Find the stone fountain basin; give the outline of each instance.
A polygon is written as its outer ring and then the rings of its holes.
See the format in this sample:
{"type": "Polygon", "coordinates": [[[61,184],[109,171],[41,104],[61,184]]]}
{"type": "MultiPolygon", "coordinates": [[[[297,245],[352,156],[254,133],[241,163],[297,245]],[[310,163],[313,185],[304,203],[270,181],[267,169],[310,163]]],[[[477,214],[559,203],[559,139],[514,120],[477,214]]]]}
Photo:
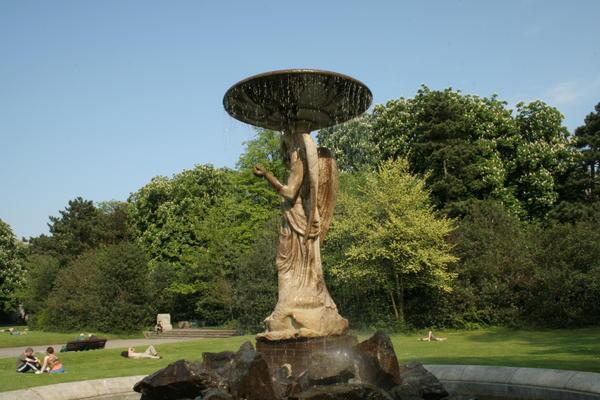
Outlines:
{"type": "MultiPolygon", "coordinates": [[[[520,399],[525,400],[600,400],[600,373],[546,369],[488,366],[468,365],[426,365],[424,366],[438,378],[452,395],[474,396],[482,400],[520,399]]],[[[135,376],[63,383],[8,392],[0,393],[0,400],[139,400],[140,394],[132,391],[134,384],[146,376],[135,376]]]]}

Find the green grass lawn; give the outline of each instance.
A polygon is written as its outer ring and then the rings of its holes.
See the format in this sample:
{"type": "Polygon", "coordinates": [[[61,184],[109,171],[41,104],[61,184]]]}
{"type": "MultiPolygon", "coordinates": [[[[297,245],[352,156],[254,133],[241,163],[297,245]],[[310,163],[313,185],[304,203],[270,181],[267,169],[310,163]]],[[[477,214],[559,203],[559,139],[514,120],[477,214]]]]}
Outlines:
{"type": "MultiPolygon", "coordinates": [[[[438,336],[448,337],[447,341],[439,342],[417,342],[419,334],[407,335],[393,335],[392,339],[399,358],[404,364],[415,359],[425,363],[494,365],[565,369],[600,372],[600,328],[569,330],[514,330],[499,328],[472,331],[456,331],[434,332],[438,336]]],[[[123,349],[108,349],[85,352],[59,353],[67,371],[64,375],[48,375],[18,374],[14,372],[15,362],[14,358],[0,359],[0,391],[4,391],[62,382],[123,376],[148,374],[178,359],[199,360],[203,351],[212,351],[235,350],[246,340],[253,340],[253,336],[246,336],[223,339],[200,340],[173,344],[156,345],[157,350],[164,358],[160,360],[135,360],[122,358],[119,354],[123,349]]],[[[368,335],[360,334],[358,338],[363,339],[368,335]]]]}
{"type": "MultiPolygon", "coordinates": [[[[53,344],[62,344],[76,339],[81,332],[63,333],[36,331],[30,331],[25,335],[18,336],[16,335],[11,335],[6,332],[0,332],[0,348],[17,347],[22,347],[53,344]]],[[[91,332],[84,332],[87,333],[93,333],[100,337],[110,339],[124,339],[141,338],[144,336],[141,333],[137,334],[124,334],[120,335],[91,332]]],[[[23,332],[24,326],[14,327],[23,332]]],[[[0,329],[8,329],[8,327],[0,327],[0,329]]]]}

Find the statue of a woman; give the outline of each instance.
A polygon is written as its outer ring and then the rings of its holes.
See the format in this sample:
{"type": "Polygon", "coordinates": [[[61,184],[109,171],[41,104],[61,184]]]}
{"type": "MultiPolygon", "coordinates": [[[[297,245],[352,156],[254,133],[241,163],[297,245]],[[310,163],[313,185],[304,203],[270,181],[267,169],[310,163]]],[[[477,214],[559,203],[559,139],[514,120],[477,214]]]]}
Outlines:
{"type": "Polygon", "coordinates": [[[256,176],[264,177],[282,198],[283,221],[281,226],[276,264],[278,271],[278,302],[272,314],[265,319],[267,330],[258,336],[272,340],[279,340],[300,337],[315,337],[345,334],[348,328],[348,321],[340,316],[324,282],[320,251],[320,244],[330,224],[337,192],[337,171],[335,162],[326,148],[317,148],[309,133],[293,133],[285,132],[282,136],[282,151],[286,165],[290,171],[287,183],[283,184],[274,176],[259,165],[255,166],[253,171],[256,176]]]}

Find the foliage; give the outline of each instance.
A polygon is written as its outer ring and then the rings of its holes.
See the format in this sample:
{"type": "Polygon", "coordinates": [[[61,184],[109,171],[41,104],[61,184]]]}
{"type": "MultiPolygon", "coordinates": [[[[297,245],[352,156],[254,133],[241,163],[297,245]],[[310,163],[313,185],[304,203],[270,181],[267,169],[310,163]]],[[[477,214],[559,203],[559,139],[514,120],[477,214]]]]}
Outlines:
{"type": "Polygon", "coordinates": [[[458,327],[500,325],[514,325],[521,322],[523,304],[532,283],[532,271],[535,267],[535,248],[528,225],[523,223],[515,216],[510,214],[502,204],[491,201],[473,203],[451,237],[455,252],[460,261],[452,265],[451,270],[457,274],[453,295],[432,303],[433,308],[427,311],[436,325],[458,327]]]}
{"type": "Polygon", "coordinates": [[[25,310],[29,318],[28,325],[33,328],[38,326],[40,318],[44,319],[43,311],[50,296],[51,296],[55,281],[59,271],[60,265],[59,261],[55,258],[49,255],[32,254],[28,256],[25,262],[25,268],[26,272],[24,278],[25,284],[19,292],[19,299],[25,310]]]}
{"type": "Polygon", "coordinates": [[[600,103],[595,106],[595,111],[586,116],[584,124],[575,130],[571,144],[575,152],[575,160],[568,170],[562,175],[559,184],[559,197],[561,201],[558,207],[552,210],[550,218],[564,222],[569,221],[573,222],[584,219],[589,219],[591,210],[600,206],[600,103]]]}
{"type": "Polygon", "coordinates": [[[544,218],[558,198],[558,181],[572,163],[574,155],[567,138],[566,130],[562,125],[562,114],[538,100],[529,104],[518,103],[515,116],[496,96],[485,98],[450,89],[436,91],[423,86],[413,98],[392,100],[385,104],[375,106],[373,113],[353,122],[319,133],[320,142],[331,147],[342,162],[340,166],[346,170],[374,169],[379,162],[391,158],[406,157],[412,173],[427,174],[427,184],[435,204],[449,215],[463,215],[473,200],[498,200],[513,213],[535,219],[544,218]],[[352,147],[351,143],[360,143],[364,150],[352,147]]]}
{"type": "Polygon", "coordinates": [[[375,131],[372,126],[372,122],[378,120],[369,114],[365,114],[362,116],[354,119],[342,125],[336,125],[329,128],[321,129],[318,134],[318,140],[320,145],[331,149],[336,160],[339,169],[346,171],[357,172],[365,169],[369,169],[376,165],[379,159],[376,141],[374,137],[375,131]]]}
{"type": "Polygon", "coordinates": [[[150,322],[147,280],[148,269],[146,259],[143,253],[137,246],[127,243],[122,243],[88,251],[60,270],[56,280],[56,285],[49,296],[43,328],[47,330],[78,330],[85,329],[109,332],[122,331],[139,331],[150,322]]]}
{"type": "Polygon", "coordinates": [[[236,318],[240,327],[251,332],[256,332],[264,330],[263,321],[273,310],[277,301],[277,272],[275,262],[277,251],[279,218],[274,217],[267,221],[254,239],[250,248],[241,260],[235,274],[234,295],[234,303],[236,318]]]}
{"type": "Polygon", "coordinates": [[[517,195],[522,206],[530,217],[541,219],[549,212],[558,199],[557,181],[570,167],[575,157],[569,145],[567,129],[562,125],[563,115],[556,109],[540,101],[535,101],[526,105],[522,103],[517,104],[517,113],[515,119],[521,138],[514,158],[515,166],[513,176],[510,182],[516,189],[517,195]]]}
{"type": "Polygon", "coordinates": [[[524,308],[524,314],[529,321],[542,326],[565,327],[592,326],[600,324],[600,244],[600,233],[597,228],[600,224],[600,212],[597,211],[588,219],[573,223],[552,223],[536,235],[541,242],[532,276],[533,282],[527,304],[524,308]]]}
{"type": "Polygon", "coordinates": [[[7,312],[15,311],[17,304],[16,293],[23,283],[23,251],[19,246],[15,237],[9,225],[0,219],[0,311],[7,312]]]}
{"type": "Polygon", "coordinates": [[[600,102],[595,107],[595,111],[585,117],[584,124],[576,129],[574,134],[575,138],[575,145],[581,155],[580,161],[582,169],[587,178],[584,182],[584,189],[585,197],[588,202],[600,202],[600,102]]]}
{"type": "Polygon", "coordinates": [[[60,216],[50,216],[49,231],[51,235],[42,235],[31,239],[30,253],[50,255],[60,260],[63,265],[86,251],[93,249],[105,244],[114,244],[129,238],[129,233],[127,224],[126,203],[114,201],[101,203],[97,208],[92,201],[78,197],[69,201],[65,210],[59,211],[60,216]]]}
{"type": "Polygon", "coordinates": [[[145,250],[149,257],[151,262],[166,262],[178,264],[184,264],[184,258],[191,256],[206,244],[196,237],[191,227],[200,225],[211,207],[215,206],[231,186],[230,171],[221,169],[217,169],[209,165],[199,165],[192,169],[184,171],[176,175],[171,179],[164,177],[155,177],[146,185],[130,196],[129,201],[130,206],[129,213],[130,222],[137,242],[145,250]]]}
{"type": "Polygon", "coordinates": [[[246,151],[240,158],[238,165],[239,171],[214,168],[210,166],[197,166],[192,170],[184,171],[170,179],[157,177],[130,197],[130,217],[136,239],[150,257],[152,270],[161,264],[162,274],[169,275],[169,285],[163,287],[168,294],[160,298],[175,309],[181,318],[194,319],[202,324],[220,325],[237,318],[233,294],[238,270],[265,222],[278,212],[279,197],[264,181],[252,176],[251,167],[255,164],[262,164],[280,176],[284,175],[284,168],[279,155],[279,133],[266,130],[259,130],[255,139],[246,143],[246,151]]]}
{"type": "Polygon", "coordinates": [[[406,291],[420,286],[431,287],[441,291],[450,291],[453,275],[447,271],[447,264],[454,261],[446,237],[452,229],[452,221],[443,217],[436,217],[424,181],[408,172],[408,163],[402,159],[381,163],[376,173],[366,175],[355,190],[343,190],[339,197],[338,212],[329,234],[329,242],[334,242],[341,255],[330,259],[329,272],[342,282],[355,286],[363,284],[382,289],[387,295],[396,320],[401,324],[405,321],[405,304],[406,291]]]}

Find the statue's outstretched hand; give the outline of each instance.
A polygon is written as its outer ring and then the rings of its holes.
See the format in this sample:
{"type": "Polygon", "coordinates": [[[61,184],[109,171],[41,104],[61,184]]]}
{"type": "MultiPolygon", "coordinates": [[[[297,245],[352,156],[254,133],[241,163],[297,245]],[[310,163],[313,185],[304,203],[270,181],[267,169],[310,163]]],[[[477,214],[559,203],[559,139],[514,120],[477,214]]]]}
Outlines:
{"type": "Polygon", "coordinates": [[[265,168],[258,164],[253,167],[253,174],[258,177],[261,177],[265,176],[267,172],[265,168]]]}

